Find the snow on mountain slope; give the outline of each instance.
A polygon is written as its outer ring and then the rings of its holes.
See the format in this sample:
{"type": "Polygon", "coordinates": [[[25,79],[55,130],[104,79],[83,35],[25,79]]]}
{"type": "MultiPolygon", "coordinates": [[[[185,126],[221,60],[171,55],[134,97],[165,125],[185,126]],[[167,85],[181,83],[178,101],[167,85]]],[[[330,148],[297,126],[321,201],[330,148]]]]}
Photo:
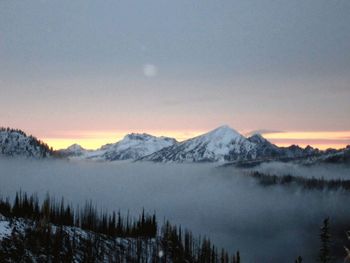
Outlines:
{"type": "Polygon", "coordinates": [[[0,214],[0,241],[4,238],[5,238],[11,235],[12,230],[10,224],[10,222],[4,219],[6,218],[4,217],[0,214]]]}
{"type": "Polygon", "coordinates": [[[290,160],[298,158],[308,158],[308,161],[322,156],[324,159],[329,156],[329,161],[348,162],[348,149],[343,155],[342,151],[331,149],[327,151],[320,151],[309,146],[304,149],[296,145],[292,145],[288,147],[279,147],[273,144],[258,134],[246,138],[230,127],[224,125],[203,135],[178,143],[175,139],[167,137],[156,137],[145,133],[141,134],[134,133],[126,135],[121,141],[111,144],[107,144],[96,150],[87,150],[76,144],[72,145],[66,149],[59,150],[54,152],[45,144],[34,137],[28,136],[23,131],[6,128],[0,128],[0,156],[17,156],[41,158],[49,156],[61,156],[79,160],[94,160],[103,161],[126,160],[144,160],[160,162],[223,162],[281,160],[290,160]]]}
{"type": "Polygon", "coordinates": [[[319,154],[319,151],[310,147],[304,149],[298,146],[293,145],[289,147],[279,147],[271,143],[259,134],[256,134],[248,138],[243,136],[228,126],[224,125],[212,131],[202,135],[182,142],[167,148],[161,150],[141,159],[143,160],[161,162],[167,162],[171,161],[176,162],[235,162],[239,161],[266,160],[286,158],[299,158],[319,154]]]}
{"type": "Polygon", "coordinates": [[[43,158],[52,155],[52,150],[45,144],[32,136],[27,136],[23,131],[14,129],[6,128],[0,128],[0,156],[17,156],[26,157],[43,158]]]}
{"type": "Polygon", "coordinates": [[[77,145],[74,145],[64,150],[61,150],[61,152],[66,153],[66,156],[76,159],[83,159],[101,161],[128,160],[136,160],[145,156],[149,155],[162,149],[173,145],[177,143],[175,139],[167,137],[158,137],[143,133],[143,134],[132,133],[127,135],[120,141],[113,144],[107,144],[98,149],[93,151],[89,151],[84,149],[77,145]]]}
{"type": "Polygon", "coordinates": [[[164,162],[168,161],[183,162],[220,162],[255,158],[256,154],[255,147],[256,145],[231,128],[225,125],[207,133],[163,149],[155,153],[145,157],[143,160],[158,161],[164,162]]]}

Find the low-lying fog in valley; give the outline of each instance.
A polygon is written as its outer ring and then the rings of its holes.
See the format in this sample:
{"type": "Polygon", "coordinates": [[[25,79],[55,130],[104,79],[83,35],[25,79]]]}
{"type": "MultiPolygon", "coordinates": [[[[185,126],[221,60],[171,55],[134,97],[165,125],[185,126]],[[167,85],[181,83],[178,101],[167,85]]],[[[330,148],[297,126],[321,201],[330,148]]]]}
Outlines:
{"type": "Polygon", "coordinates": [[[334,165],[336,164],[327,164],[305,165],[300,165],[290,162],[283,163],[281,162],[271,162],[267,163],[264,163],[251,169],[257,171],[268,174],[280,176],[283,175],[289,175],[310,178],[327,179],[325,180],[337,179],[350,180],[350,167],[345,164],[334,165]]]}
{"type": "MultiPolygon", "coordinates": [[[[350,211],[349,206],[350,194],[343,191],[309,191],[296,187],[275,186],[263,187],[254,179],[243,175],[248,171],[232,167],[219,168],[212,164],[167,164],[120,162],[103,163],[91,162],[47,161],[12,160],[2,159],[0,163],[0,195],[13,198],[16,192],[20,190],[30,193],[37,192],[41,198],[47,193],[60,199],[63,195],[65,200],[76,205],[85,203],[86,200],[92,200],[100,209],[119,210],[125,215],[128,211],[133,214],[140,213],[143,207],[150,212],[155,211],[161,222],[164,218],[191,230],[197,235],[208,236],[216,245],[224,247],[233,252],[240,250],[243,262],[293,262],[299,254],[308,262],[314,262],[319,250],[319,228],[324,218],[328,216],[331,218],[331,226],[349,223],[350,230],[350,211]]],[[[275,174],[290,174],[307,177],[344,178],[350,176],[348,167],[332,166],[300,167],[296,165],[270,163],[252,169],[275,174]]]]}

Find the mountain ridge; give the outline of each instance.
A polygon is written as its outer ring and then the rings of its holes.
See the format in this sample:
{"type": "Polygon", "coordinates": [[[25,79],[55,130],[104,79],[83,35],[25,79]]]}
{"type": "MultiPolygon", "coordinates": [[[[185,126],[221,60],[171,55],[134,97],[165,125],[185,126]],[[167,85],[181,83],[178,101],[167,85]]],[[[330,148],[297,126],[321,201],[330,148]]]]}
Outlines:
{"type": "Polygon", "coordinates": [[[146,133],[132,133],[125,135],[123,139],[114,143],[110,143],[102,146],[96,150],[87,150],[78,144],[74,144],[65,149],[54,151],[44,143],[32,136],[25,135],[24,131],[7,128],[0,128],[0,155],[11,156],[22,156],[27,157],[42,158],[50,156],[82,160],[109,161],[124,160],[142,161],[165,162],[214,162],[229,163],[250,161],[271,160],[286,160],[301,159],[326,162],[348,162],[349,157],[350,147],[338,150],[332,149],[321,151],[310,146],[303,148],[297,145],[292,145],[288,147],[280,147],[270,142],[260,134],[254,134],[249,137],[245,137],[238,132],[227,125],[223,125],[204,134],[179,142],[173,138],[162,136],[157,137],[146,133]]]}
{"type": "MultiPolygon", "coordinates": [[[[101,161],[129,160],[136,160],[160,150],[165,147],[172,146],[170,145],[174,144],[178,142],[173,138],[162,136],[158,137],[145,133],[131,133],[126,135],[125,135],[123,139],[114,143],[107,144],[102,146],[96,150],[86,150],[79,146],[83,151],[80,155],[73,154],[69,157],[78,157],[78,159],[83,159],[101,161]]],[[[66,149],[58,151],[64,154],[72,145],[66,149]]]]}
{"type": "Polygon", "coordinates": [[[2,127],[0,127],[0,156],[12,157],[17,156],[27,157],[42,158],[53,156],[54,152],[49,146],[35,137],[27,134],[21,130],[2,127]]]}

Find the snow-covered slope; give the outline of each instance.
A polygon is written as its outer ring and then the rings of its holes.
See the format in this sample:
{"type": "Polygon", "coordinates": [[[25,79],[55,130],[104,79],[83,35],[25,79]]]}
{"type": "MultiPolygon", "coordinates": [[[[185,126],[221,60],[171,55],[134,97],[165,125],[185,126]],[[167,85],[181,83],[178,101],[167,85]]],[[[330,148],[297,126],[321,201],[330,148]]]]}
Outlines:
{"type": "Polygon", "coordinates": [[[308,162],[320,161],[349,163],[349,149],[320,151],[311,147],[302,148],[296,145],[292,145],[288,147],[279,147],[273,144],[258,134],[252,136],[247,138],[228,126],[224,125],[203,135],[195,137],[179,143],[175,139],[167,137],[156,137],[145,133],[141,134],[134,133],[126,135],[121,141],[111,144],[107,144],[96,150],[87,150],[79,145],[75,144],[65,149],[54,152],[45,144],[34,137],[25,135],[24,131],[6,128],[0,128],[0,156],[17,156],[41,158],[49,156],[61,156],[81,160],[94,160],[103,161],[126,160],[143,160],[159,162],[232,162],[284,160],[285,161],[296,159],[307,159],[308,162]]]}
{"type": "Polygon", "coordinates": [[[23,131],[7,128],[0,128],[0,156],[17,156],[26,157],[43,158],[52,155],[52,150],[45,144],[32,136],[27,136],[23,131]]]}
{"type": "Polygon", "coordinates": [[[162,162],[167,162],[171,161],[176,162],[231,162],[244,161],[259,160],[261,161],[266,160],[288,158],[298,158],[312,155],[318,153],[318,150],[308,147],[304,149],[298,146],[293,145],[289,147],[279,147],[271,143],[260,135],[256,134],[248,138],[245,137],[233,129],[225,125],[205,134],[182,142],[167,148],[161,150],[141,159],[144,160],[162,162]]]}
{"type": "Polygon", "coordinates": [[[70,149],[62,150],[62,152],[66,152],[66,156],[75,157],[79,156],[80,159],[96,160],[103,161],[126,160],[136,160],[165,148],[173,145],[177,143],[176,139],[165,137],[157,137],[147,134],[143,133],[143,134],[132,133],[127,135],[120,141],[113,144],[108,144],[103,146],[99,149],[94,151],[88,151],[78,147],[80,146],[75,146],[70,149]]]}
{"type": "Polygon", "coordinates": [[[142,159],[147,160],[164,162],[168,161],[183,162],[218,162],[251,159],[256,157],[255,144],[231,128],[225,125],[200,136],[190,139],[163,149],[142,159]]]}
{"type": "Polygon", "coordinates": [[[102,148],[104,152],[101,157],[106,160],[111,160],[109,161],[118,160],[124,160],[129,159],[136,160],[144,156],[149,155],[166,147],[176,144],[176,140],[172,138],[164,137],[157,137],[147,134],[139,134],[134,133],[126,135],[121,141],[114,144],[108,145],[102,148]]]}
{"type": "Polygon", "coordinates": [[[133,250],[137,245],[142,247],[137,250],[143,252],[142,262],[154,262],[152,255],[157,255],[157,249],[160,248],[162,240],[160,237],[154,238],[116,238],[75,227],[70,226],[41,223],[26,219],[20,218],[7,218],[0,215],[0,262],[7,262],[11,263],[24,262],[73,262],[77,263],[90,262],[98,263],[121,262],[137,262],[137,258],[138,254],[133,250]],[[74,249],[71,248],[74,243],[74,249]],[[56,256],[58,252],[60,257],[56,256]],[[52,250],[47,248],[53,247],[52,250]],[[44,239],[44,233],[46,234],[44,239]]]}

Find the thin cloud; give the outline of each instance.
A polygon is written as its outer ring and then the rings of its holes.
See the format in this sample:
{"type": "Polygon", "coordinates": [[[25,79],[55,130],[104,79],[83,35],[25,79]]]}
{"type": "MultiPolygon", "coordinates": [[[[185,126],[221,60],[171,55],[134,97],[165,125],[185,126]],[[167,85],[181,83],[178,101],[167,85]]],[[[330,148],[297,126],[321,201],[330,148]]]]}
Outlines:
{"type": "Polygon", "coordinates": [[[260,135],[275,133],[284,133],[287,131],[274,130],[264,129],[260,129],[258,130],[254,130],[249,132],[244,135],[249,136],[251,136],[255,134],[262,134],[260,135]]]}

